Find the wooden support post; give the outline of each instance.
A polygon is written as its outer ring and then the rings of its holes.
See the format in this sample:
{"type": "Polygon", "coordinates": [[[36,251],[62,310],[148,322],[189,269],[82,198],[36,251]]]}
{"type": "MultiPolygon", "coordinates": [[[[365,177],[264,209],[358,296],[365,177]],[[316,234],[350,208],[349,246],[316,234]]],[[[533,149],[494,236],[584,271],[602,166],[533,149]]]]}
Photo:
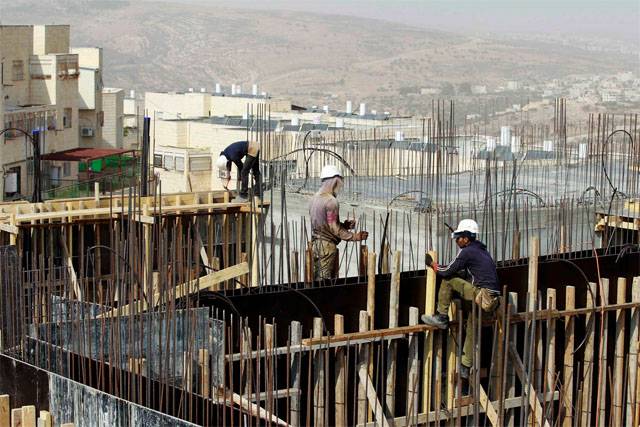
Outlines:
{"type": "Polygon", "coordinates": [[[193,373],[192,367],[191,352],[183,352],[183,389],[189,393],[193,392],[193,381],[192,377],[193,373]]]}
{"type": "Polygon", "coordinates": [[[374,408],[374,413],[376,416],[376,424],[385,427],[390,427],[395,425],[391,417],[387,417],[381,404],[377,398],[375,386],[373,384],[365,366],[361,365],[358,370],[358,376],[361,383],[363,384],[366,391],[366,399],[371,407],[374,408]]]}
{"type": "MultiPolygon", "coordinates": [[[[614,380],[613,401],[613,425],[623,426],[623,409],[624,371],[625,353],[624,349],[625,335],[626,310],[616,310],[616,332],[615,355],[613,376],[614,380]]],[[[617,279],[617,293],[616,304],[622,304],[626,302],[626,280],[623,276],[617,279]]]]}
{"type": "MultiPolygon", "coordinates": [[[[406,412],[406,425],[412,425],[416,423],[419,410],[418,394],[419,390],[419,372],[418,349],[418,335],[411,333],[408,337],[407,381],[406,412]]],[[[419,309],[415,307],[409,307],[409,326],[413,326],[418,324],[419,314],[419,309]]]]}
{"type": "Polygon", "coordinates": [[[34,405],[30,405],[28,406],[24,406],[20,409],[22,409],[22,422],[21,427],[36,427],[36,409],[34,405]]]}
{"type": "Polygon", "coordinates": [[[252,222],[251,220],[252,227],[253,239],[252,243],[251,284],[252,287],[258,287],[260,282],[259,265],[259,258],[258,253],[259,249],[258,244],[258,232],[259,228],[258,224],[259,218],[259,210],[257,209],[261,202],[258,197],[254,197],[254,206],[256,206],[256,211],[251,214],[252,222]]]}
{"type": "Polygon", "coordinates": [[[21,427],[22,425],[22,408],[15,408],[11,410],[11,427],[21,427]]]}
{"type": "MultiPolygon", "coordinates": [[[[335,353],[335,387],[334,391],[335,397],[335,426],[346,426],[347,424],[346,386],[346,356],[344,347],[337,347],[335,353]]],[[[339,314],[334,314],[334,335],[340,335],[344,334],[344,317],[339,314]]]]}
{"type": "Polygon", "coordinates": [[[211,389],[210,382],[209,355],[209,349],[199,349],[198,356],[198,362],[200,373],[200,392],[205,398],[209,398],[211,389]]]}
{"type": "MultiPolygon", "coordinates": [[[[513,364],[506,361],[507,368],[506,375],[506,398],[516,398],[516,376],[513,364]]],[[[508,296],[508,300],[510,315],[512,315],[518,311],[518,296],[517,292],[510,292],[508,296]]],[[[518,335],[518,328],[517,324],[511,324],[509,327],[509,334],[507,346],[516,346],[518,335]]],[[[515,423],[515,412],[512,408],[506,411],[505,425],[509,427],[514,427],[515,423]]],[[[505,349],[505,359],[507,350],[509,349],[505,349]]]]}
{"type": "Polygon", "coordinates": [[[290,279],[292,283],[297,283],[300,281],[299,268],[299,252],[297,251],[292,251],[290,260],[291,272],[291,279],[290,279]]]}
{"type": "Polygon", "coordinates": [[[308,288],[313,283],[314,277],[314,269],[313,250],[313,246],[312,242],[307,242],[307,247],[305,251],[305,282],[308,288]]]}
{"type": "MultiPolygon", "coordinates": [[[[608,350],[608,324],[609,312],[602,312],[602,319],[603,324],[602,329],[604,332],[600,339],[598,351],[598,385],[597,396],[599,409],[598,414],[598,425],[603,426],[607,425],[606,420],[606,414],[608,405],[606,397],[609,384],[607,367],[608,363],[607,348],[608,350]]],[[[600,296],[601,306],[605,306],[609,304],[609,278],[601,278],[601,294],[600,296]]]]}
{"type": "MultiPolygon", "coordinates": [[[[564,363],[563,372],[563,386],[561,395],[562,405],[564,409],[563,427],[573,427],[573,410],[574,404],[573,399],[574,377],[574,365],[573,361],[574,357],[574,320],[572,316],[565,316],[565,329],[564,363]]],[[[565,310],[571,310],[575,309],[575,286],[567,286],[565,289],[566,294],[565,305],[565,310]]]]}
{"type": "Polygon", "coordinates": [[[384,243],[382,246],[381,261],[381,271],[380,273],[384,274],[388,274],[390,270],[389,261],[389,257],[390,251],[388,243],[384,243]]]}
{"type": "MultiPolygon", "coordinates": [[[[587,331],[583,360],[583,386],[581,399],[582,403],[580,411],[581,413],[581,426],[587,426],[591,425],[591,412],[592,390],[594,362],[593,358],[594,356],[595,314],[590,313],[585,316],[585,327],[587,331]]],[[[595,283],[590,282],[587,291],[586,302],[586,308],[593,308],[595,304],[596,287],[595,283]]]]}
{"type": "Polygon", "coordinates": [[[40,413],[40,420],[38,426],[39,427],[52,427],[52,418],[50,412],[45,410],[41,410],[40,413]]]}
{"type": "MultiPolygon", "coordinates": [[[[299,350],[294,352],[290,360],[291,386],[294,391],[290,397],[289,412],[289,424],[293,427],[300,427],[300,392],[301,360],[301,356],[299,350]]],[[[296,321],[292,321],[290,331],[290,346],[296,346],[300,345],[302,337],[302,326],[300,322],[296,321]]]]}
{"type": "MultiPolygon", "coordinates": [[[[447,330],[446,343],[446,407],[451,414],[455,405],[455,396],[457,381],[456,382],[457,360],[457,342],[456,331],[452,329],[447,330]]],[[[458,321],[457,310],[458,310],[456,302],[453,300],[449,308],[449,314],[450,324],[456,324],[458,321]]]]}
{"type": "MultiPolygon", "coordinates": [[[[631,312],[629,349],[627,382],[626,417],[626,426],[639,425],[638,415],[640,414],[640,399],[638,399],[639,386],[638,377],[638,364],[640,317],[640,307],[636,307],[631,312]]],[[[640,303],[640,277],[634,277],[632,283],[632,302],[636,303],[640,303]]]]}
{"type": "Polygon", "coordinates": [[[519,230],[515,230],[513,234],[512,258],[513,259],[515,260],[520,259],[520,252],[521,234],[519,230]]]}
{"type": "Polygon", "coordinates": [[[98,181],[94,182],[94,200],[96,204],[96,208],[99,208],[100,196],[100,185],[98,181]]]}
{"type": "MultiPolygon", "coordinates": [[[[314,361],[314,399],[314,427],[320,427],[325,425],[325,371],[324,366],[325,358],[324,349],[315,350],[314,361]]],[[[315,317],[313,323],[313,338],[321,338],[323,335],[323,324],[321,318],[315,317]]]]}
{"type": "MultiPolygon", "coordinates": [[[[433,331],[425,331],[422,371],[423,371],[422,394],[422,404],[421,409],[422,413],[431,411],[431,393],[432,367],[433,355],[432,351],[433,343],[433,331]]],[[[426,272],[425,310],[424,315],[433,315],[435,312],[436,290],[436,275],[433,269],[427,267],[426,272]]],[[[435,263],[437,261],[437,256],[436,252],[430,250],[429,254],[435,263]]]]}
{"type": "Polygon", "coordinates": [[[7,427],[11,425],[11,421],[10,399],[9,395],[0,395],[0,427],[7,427]]]}
{"type": "Polygon", "coordinates": [[[362,245],[362,243],[359,247],[359,271],[358,275],[361,277],[365,277],[367,275],[368,261],[368,249],[367,245],[362,245]]]}
{"type": "MultiPolygon", "coordinates": [[[[396,387],[395,389],[397,362],[396,360],[397,354],[397,342],[393,340],[388,344],[386,358],[386,394],[385,399],[386,407],[390,414],[395,414],[395,401],[396,387]]],[[[399,301],[400,279],[400,269],[401,251],[396,251],[393,256],[393,262],[390,286],[389,309],[389,328],[394,328],[398,326],[398,311],[399,301]]]]}
{"type": "MultiPolygon", "coordinates": [[[[546,349],[545,376],[545,381],[547,385],[547,389],[542,391],[546,394],[548,391],[554,392],[554,384],[556,381],[556,368],[555,364],[556,356],[556,319],[551,319],[547,321],[546,349]]],[[[546,301],[547,309],[552,310],[556,309],[557,296],[556,289],[548,288],[546,301]]]]}
{"type": "MultiPolygon", "coordinates": [[[[70,250],[67,245],[67,240],[61,233],[60,237],[60,241],[61,247],[70,278],[70,280],[72,287],[71,291],[77,299],[82,300],[81,292],[75,269],[73,265],[72,258],[70,250]]],[[[71,234],[71,228],[70,225],[67,229],[67,234],[71,234]]],[[[67,236],[68,240],[71,241],[71,237],[67,236]]]]}
{"type": "Polygon", "coordinates": [[[493,404],[489,399],[489,398],[481,384],[479,387],[479,401],[481,406],[484,410],[492,426],[496,427],[499,425],[498,418],[498,414],[493,404]]]}
{"type": "Polygon", "coordinates": [[[276,371],[273,350],[275,346],[274,341],[274,326],[271,324],[264,324],[264,338],[265,362],[266,392],[266,396],[265,409],[270,416],[274,414],[275,410],[274,390],[276,389],[276,378],[275,373],[276,371]]]}
{"type": "MultiPolygon", "coordinates": [[[[149,299],[154,292],[152,288],[153,253],[151,243],[151,225],[147,223],[143,223],[143,234],[144,232],[143,241],[144,248],[143,259],[143,288],[144,294],[147,299],[148,303],[152,303],[149,299]]],[[[149,210],[147,205],[143,205],[143,215],[149,216],[149,210]]]]}
{"type": "Polygon", "coordinates": [[[376,277],[375,271],[376,267],[376,253],[371,251],[368,255],[367,272],[367,313],[369,317],[369,330],[374,330],[375,328],[374,324],[375,312],[375,299],[376,277]]]}
{"type": "MultiPolygon", "coordinates": [[[[357,424],[364,424],[367,420],[367,407],[366,386],[362,381],[358,381],[357,394],[357,424]]],[[[357,364],[356,368],[358,372],[364,367],[365,371],[369,361],[368,344],[360,344],[358,349],[357,364]]],[[[369,318],[366,311],[360,311],[359,316],[359,332],[366,332],[369,328],[369,318]]]]}

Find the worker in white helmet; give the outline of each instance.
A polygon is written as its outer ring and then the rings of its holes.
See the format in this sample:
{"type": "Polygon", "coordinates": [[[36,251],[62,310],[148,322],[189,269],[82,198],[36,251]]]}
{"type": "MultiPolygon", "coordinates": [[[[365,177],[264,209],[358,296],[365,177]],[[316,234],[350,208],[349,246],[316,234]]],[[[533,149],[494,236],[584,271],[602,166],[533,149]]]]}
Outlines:
{"type": "Polygon", "coordinates": [[[495,263],[484,244],[477,239],[479,232],[478,224],[472,219],[463,219],[459,224],[456,230],[452,232],[452,237],[460,249],[454,260],[449,265],[439,265],[427,255],[427,265],[435,270],[438,276],[442,278],[438,295],[437,312],[434,316],[423,315],[421,319],[423,323],[443,329],[447,328],[449,324],[448,312],[454,293],[458,295],[463,301],[463,311],[467,314],[466,333],[462,356],[460,377],[468,380],[470,367],[472,366],[472,319],[470,314],[474,300],[485,312],[493,312],[499,304],[500,290],[495,263]]]}
{"type": "Polygon", "coordinates": [[[253,176],[254,180],[254,194],[261,197],[262,184],[259,163],[259,157],[260,147],[258,143],[254,141],[238,141],[229,145],[221,152],[219,157],[216,162],[216,165],[221,172],[221,177],[223,181],[223,187],[228,190],[228,185],[231,178],[231,164],[235,164],[238,170],[238,179],[241,183],[238,195],[245,200],[248,196],[248,179],[250,172],[253,176]]]}
{"type": "Polygon", "coordinates": [[[356,221],[350,220],[340,221],[339,204],[336,197],[344,186],[343,175],[335,165],[325,165],[321,172],[321,185],[319,191],[312,197],[309,206],[312,234],[312,247],[314,262],[314,280],[325,280],[337,278],[338,267],[337,246],[341,241],[360,241],[368,239],[368,233],[364,231],[354,232],[356,221]]]}

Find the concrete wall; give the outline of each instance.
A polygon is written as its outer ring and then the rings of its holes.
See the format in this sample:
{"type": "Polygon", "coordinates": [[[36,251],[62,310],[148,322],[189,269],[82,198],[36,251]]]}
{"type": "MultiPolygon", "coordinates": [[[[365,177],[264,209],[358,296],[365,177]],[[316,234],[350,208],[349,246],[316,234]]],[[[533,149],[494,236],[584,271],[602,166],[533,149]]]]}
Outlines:
{"type": "Polygon", "coordinates": [[[29,26],[0,26],[0,43],[3,47],[3,54],[1,58],[3,67],[2,82],[5,84],[3,101],[6,105],[13,106],[29,104],[29,60],[33,50],[33,27],[29,26]],[[14,65],[18,65],[22,63],[22,74],[23,78],[20,80],[14,80],[14,65]]]}
{"type": "Polygon", "coordinates": [[[38,55],[42,55],[60,53],[68,53],[70,45],[70,25],[37,25],[33,27],[33,54],[38,55]]]}
{"type": "Polygon", "coordinates": [[[123,89],[106,88],[102,92],[102,109],[104,113],[104,126],[102,130],[103,144],[115,148],[123,148],[123,120],[124,116],[123,111],[124,93],[123,89]]]}

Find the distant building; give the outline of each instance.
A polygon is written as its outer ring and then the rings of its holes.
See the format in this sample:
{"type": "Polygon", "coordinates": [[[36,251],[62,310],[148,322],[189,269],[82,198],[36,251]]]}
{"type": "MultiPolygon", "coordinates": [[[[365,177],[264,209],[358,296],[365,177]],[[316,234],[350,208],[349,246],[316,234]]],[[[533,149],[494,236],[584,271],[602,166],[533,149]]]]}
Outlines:
{"type": "Polygon", "coordinates": [[[600,93],[602,103],[603,102],[611,102],[611,103],[624,101],[624,94],[621,90],[615,89],[605,89],[607,90],[602,90],[600,93]]]}
{"type": "Polygon", "coordinates": [[[471,88],[471,93],[474,95],[478,95],[487,94],[487,87],[484,85],[472,85],[471,88]]]}
{"type": "MultiPolygon", "coordinates": [[[[43,157],[49,154],[81,148],[103,147],[104,114],[102,108],[102,52],[100,48],[70,48],[70,27],[66,25],[33,26],[29,25],[2,25],[0,29],[0,57],[2,61],[2,83],[0,87],[0,114],[2,129],[16,128],[5,132],[0,137],[0,164],[2,171],[0,182],[0,199],[13,199],[31,196],[34,187],[33,146],[25,134],[39,133],[40,150],[43,157]]],[[[49,190],[69,183],[78,181],[79,163],[54,159],[62,157],[52,156],[50,161],[41,162],[41,186],[45,199],[49,190]]]]}
{"type": "Polygon", "coordinates": [[[520,89],[520,83],[517,81],[512,80],[507,82],[507,90],[512,91],[516,91],[520,89]]]}
{"type": "Polygon", "coordinates": [[[103,140],[105,144],[113,148],[123,148],[123,144],[124,96],[124,90],[116,88],[104,88],[102,92],[102,106],[104,117],[104,121],[103,140]]]}

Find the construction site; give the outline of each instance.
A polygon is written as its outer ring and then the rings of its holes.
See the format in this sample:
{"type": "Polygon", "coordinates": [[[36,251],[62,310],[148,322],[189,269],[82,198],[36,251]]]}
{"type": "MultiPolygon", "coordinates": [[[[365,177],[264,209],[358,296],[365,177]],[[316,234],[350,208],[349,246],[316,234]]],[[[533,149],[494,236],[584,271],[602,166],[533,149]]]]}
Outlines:
{"type": "Polygon", "coordinates": [[[34,425],[38,409],[43,425],[110,426],[148,425],[409,426],[615,426],[640,424],[640,156],[638,115],[589,115],[580,123],[566,123],[566,103],[558,98],[554,116],[547,121],[490,128],[454,123],[453,102],[436,102],[426,116],[372,127],[284,133],[272,128],[269,108],[247,108],[247,140],[259,142],[264,195],[238,201],[234,190],[167,194],[149,164],[150,134],[143,136],[141,172],[119,191],[102,191],[97,184],[93,197],[0,203],[0,425],[34,425]],[[444,331],[421,323],[420,316],[434,314],[441,280],[425,261],[429,258],[446,264],[457,255],[451,228],[467,217],[479,222],[479,235],[496,262],[501,291],[500,304],[492,314],[454,300],[449,312],[450,326],[444,331]],[[344,172],[344,188],[338,196],[341,218],[355,220],[357,229],[370,233],[365,241],[340,243],[336,279],[314,281],[308,202],[320,185],[321,169],[331,163],[344,172]],[[468,380],[459,377],[464,334],[472,334],[474,367],[468,380]]]}

